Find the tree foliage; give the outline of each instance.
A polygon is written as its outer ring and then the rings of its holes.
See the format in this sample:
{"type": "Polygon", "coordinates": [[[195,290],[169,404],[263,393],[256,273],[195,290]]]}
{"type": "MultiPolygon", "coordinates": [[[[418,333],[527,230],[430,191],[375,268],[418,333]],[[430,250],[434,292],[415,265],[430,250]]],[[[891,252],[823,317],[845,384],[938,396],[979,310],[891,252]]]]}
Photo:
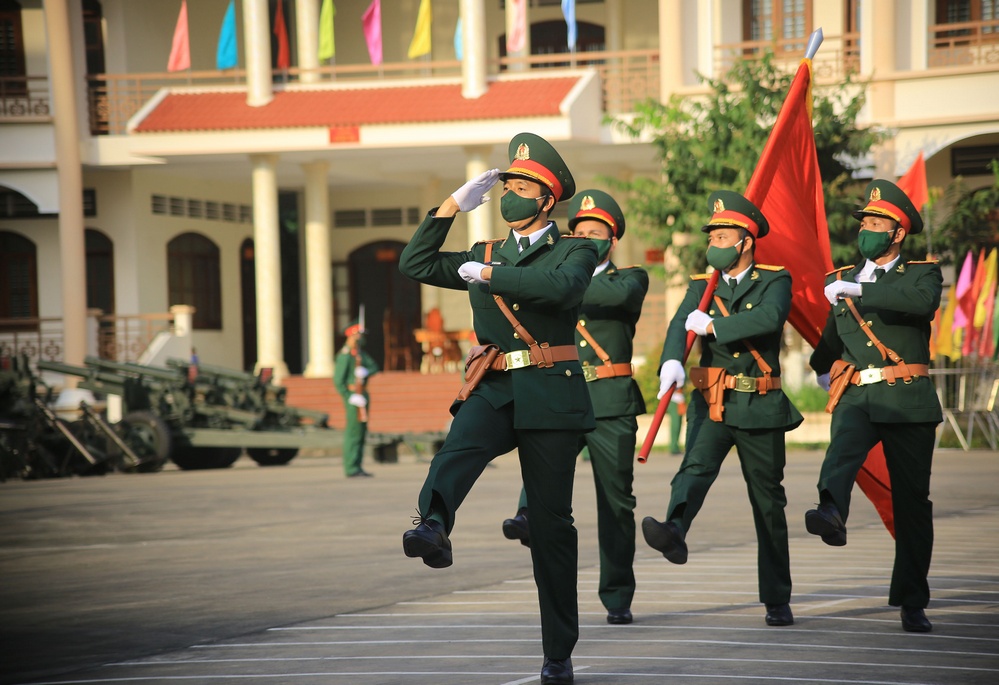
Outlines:
{"type": "Polygon", "coordinates": [[[990,164],[993,184],[971,192],[965,180],[958,175],[931,204],[930,220],[927,232],[931,234],[931,246],[934,253],[940,254],[945,262],[960,262],[969,250],[975,253],[981,248],[999,247],[999,170],[999,160],[993,159],[990,164]]]}
{"type": "MultiPolygon", "coordinates": [[[[616,124],[636,139],[651,139],[661,168],[658,178],[639,177],[623,182],[608,181],[629,195],[629,213],[636,218],[636,232],[651,246],[664,249],[673,244],[684,270],[701,270],[704,266],[705,235],[699,230],[709,218],[708,196],[720,188],[744,193],[794,76],[776,65],[772,53],[767,53],[759,60],[739,60],[720,80],[697,75],[710,89],[704,97],[672,96],[668,103],[651,100],[638,105],[634,118],[616,120],[616,124]],[[691,236],[688,242],[672,240],[677,233],[691,236]]],[[[887,137],[886,131],[857,125],[857,118],[866,101],[865,88],[848,77],[844,83],[832,88],[813,88],[813,126],[835,264],[854,259],[857,223],[849,215],[859,204],[864,182],[855,180],[860,162],[867,157],[872,147],[887,137]]]]}

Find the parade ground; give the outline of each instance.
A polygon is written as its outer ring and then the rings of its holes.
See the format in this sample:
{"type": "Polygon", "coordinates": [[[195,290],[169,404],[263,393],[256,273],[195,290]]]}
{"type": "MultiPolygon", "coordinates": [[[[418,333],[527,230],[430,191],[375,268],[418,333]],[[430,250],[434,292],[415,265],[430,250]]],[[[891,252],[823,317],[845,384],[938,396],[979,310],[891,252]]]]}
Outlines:
{"type": "MultiPolygon", "coordinates": [[[[336,454],[301,455],[287,466],[263,468],[243,456],[233,468],[0,483],[0,683],[205,683],[371,685],[510,685],[538,682],[542,659],[537,601],[528,549],[501,536],[500,523],[515,512],[521,480],[515,454],[499,458],[483,475],[456,516],[453,567],[437,571],[403,555],[400,536],[409,528],[427,464],[403,453],[398,464],[365,464],[375,477],[345,479],[336,454]]],[[[830,548],[804,530],[803,513],[813,506],[822,450],[791,449],[786,470],[795,625],[769,629],[757,595],[756,550],[751,514],[736,456],[732,453],[688,536],[690,558],[686,566],[671,565],[639,538],[635,566],[638,583],[633,625],[609,626],[596,592],[599,571],[592,476],[588,462],[578,462],[574,508],[580,543],[579,574],[580,639],[573,656],[577,684],[711,683],[990,684],[999,682],[999,452],[940,450],[935,456],[931,496],[936,520],[928,635],[902,632],[897,609],[886,605],[894,544],[869,503],[856,489],[846,548],[830,548]]],[[[656,450],[647,464],[636,466],[637,517],[663,517],[677,458],[656,450]]]]}

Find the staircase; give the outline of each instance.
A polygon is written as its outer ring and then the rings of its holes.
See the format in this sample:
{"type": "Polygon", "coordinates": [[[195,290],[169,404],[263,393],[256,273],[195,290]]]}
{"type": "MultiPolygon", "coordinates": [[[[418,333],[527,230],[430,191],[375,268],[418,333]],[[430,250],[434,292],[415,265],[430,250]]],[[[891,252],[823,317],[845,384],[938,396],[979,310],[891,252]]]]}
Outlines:
{"type": "MultiPolygon", "coordinates": [[[[446,430],[451,418],[448,410],[462,384],[461,373],[422,374],[418,372],[388,371],[375,374],[367,381],[370,401],[369,432],[374,433],[422,433],[446,430]]],[[[317,379],[292,376],[284,379],[283,384],[287,388],[286,403],[291,406],[317,410],[329,414],[329,425],[337,430],[345,427],[345,413],[342,399],[330,379],[317,379]]]]}

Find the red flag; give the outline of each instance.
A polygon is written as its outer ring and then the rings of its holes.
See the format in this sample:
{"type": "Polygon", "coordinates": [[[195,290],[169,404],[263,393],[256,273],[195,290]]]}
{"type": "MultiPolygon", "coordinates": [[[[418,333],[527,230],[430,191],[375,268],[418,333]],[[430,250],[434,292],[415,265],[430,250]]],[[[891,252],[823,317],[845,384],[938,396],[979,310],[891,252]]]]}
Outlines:
{"type": "Polygon", "coordinates": [[[171,51],[168,60],[167,70],[171,72],[182,71],[191,68],[187,9],[186,0],[182,0],[182,4],[178,17],[172,41],[171,51]]]}
{"type": "MultiPolygon", "coordinates": [[[[818,343],[829,312],[829,305],[823,294],[826,273],[832,269],[831,251],[812,123],[811,61],[805,58],[800,65],[745,193],[746,197],[760,208],[770,224],[770,234],[758,243],[756,254],[758,261],[786,266],[793,279],[793,292],[789,322],[813,347],[818,343]]],[[[857,483],[874,505],[889,532],[894,535],[890,482],[880,442],[869,454],[857,477],[857,483]]]]}
{"type": "Polygon", "coordinates": [[[924,157],[922,150],[913,164],[905,174],[898,180],[896,185],[903,190],[912,202],[917,211],[921,211],[928,201],[928,190],[924,157]]]}
{"type": "Polygon", "coordinates": [[[277,50],[276,67],[279,69],[288,69],[290,65],[290,52],[286,25],[283,11],[282,0],[278,0],[275,14],[273,31],[277,39],[278,46],[277,50]]]}
{"type": "Polygon", "coordinates": [[[966,357],[971,355],[975,348],[979,330],[975,326],[974,322],[976,305],[982,289],[986,273],[985,264],[985,249],[981,247],[976,267],[973,274],[971,287],[960,296],[959,305],[967,317],[967,325],[964,331],[962,347],[962,355],[966,357]]]}

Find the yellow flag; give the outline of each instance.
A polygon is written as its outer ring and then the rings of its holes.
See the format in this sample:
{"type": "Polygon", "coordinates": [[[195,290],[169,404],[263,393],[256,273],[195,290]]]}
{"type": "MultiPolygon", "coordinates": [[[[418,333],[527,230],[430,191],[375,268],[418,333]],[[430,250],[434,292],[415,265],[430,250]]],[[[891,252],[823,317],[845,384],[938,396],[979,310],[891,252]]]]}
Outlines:
{"type": "Polygon", "coordinates": [[[414,36],[408,50],[408,58],[412,59],[427,54],[431,53],[431,35],[432,13],[430,0],[421,0],[417,20],[414,36]]]}
{"type": "MultiPolygon", "coordinates": [[[[953,283],[948,290],[947,299],[947,303],[940,319],[939,326],[936,338],[936,351],[938,355],[953,358],[954,353],[953,334],[953,325],[954,315],[957,306],[956,287],[953,283]]],[[[958,345],[958,356],[960,348],[958,345]]]]}
{"type": "Polygon", "coordinates": [[[333,0],[323,0],[321,7],[319,22],[319,38],[318,57],[320,61],[330,59],[335,56],[334,22],[335,10],[333,0]]]}
{"type": "Polygon", "coordinates": [[[976,300],[973,323],[975,329],[979,329],[985,325],[988,314],[986,302],[991,291],[995,290],[996,282],[997,254],[997,248],[993,248],[990,253],[984,265],[985,271],[981,289],[976,300]]]}

